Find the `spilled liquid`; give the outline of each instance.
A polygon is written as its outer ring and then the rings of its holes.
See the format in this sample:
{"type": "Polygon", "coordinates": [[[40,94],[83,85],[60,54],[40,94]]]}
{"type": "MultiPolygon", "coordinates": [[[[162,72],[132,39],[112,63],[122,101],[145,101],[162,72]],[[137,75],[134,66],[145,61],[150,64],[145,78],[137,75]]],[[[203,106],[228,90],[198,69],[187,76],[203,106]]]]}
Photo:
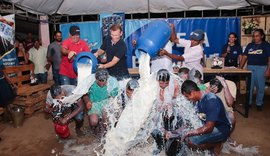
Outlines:
{"type": "MultiPolygon", "coordinates": [[[[164,127],[163,118],[164,111],[163,106],[174,106],[167,109],[167,116],[183,116],[184,125],[188,125],[185,130],[201,127],[202,125],[195,112],[194,105],[188,101],[180,94],[176,99],[172,99],[175,82],[179,83],[181,82],[177,77],[172,74],[169,86],[164,89],[164,101],[161,101],[159,97],[159,85],[156,79],[156,73],[150,74],[150,59],[149,54],[141,53],[139,70],[140,77],[139,82],[140,87],[136,89],[131,100],[129,100],[118,121],[116,127],[112,126],[111,125],[103,141],[103,151],[99,154],[108,156],[115,155],[113,156],[130,155],[146,155],[144,156],[152,155],[152,153],[156,148],[155,142],[151,136],[151,133],[156,129],[160,130],[164,127]]],[[[115,116],[119,110],[115,109],[107,108],[110,121],[114,125],[117,120],[115,116]]],[[[183,144],[182,151],[182,155],[191,154],[195,153],[191,151],[183,144]]],[[[116,100],[112,100],[112,104],[108,107],[117,106],[113,108],[119,108],[119,105],[116,100]]],[[[173,127],[175,127],[177,123],[177,117],[172,121],[173,127]]],[[[194,152],[199,155],[205,153],[194,152]]],[[[163,151],[160,155],[166,155],[163,151]]]]}
{"type": "MultiPolygon", "coordinates": [[[[180,138],[183,134],[190,129],[195,129],[201,127],[202,124],[197,115],[193,104],[185,99],[181,94],[174,98],[173,97],[175,84],[179,84],[179,89],[183,82],[179,78],[172,74],[169,85],[164,90],[164,101],[160,100],[160,91],[158,82],[156,80],[156,73],[150,74],[150,56],[141,52],[139,71],[140,76],[139,83],[139,88],[135,89],[132,99],[126,99],[126,106],[124,110],[122,110],[122,102],[119,98],[121,93],[125,92],[125,87],[129,79],[124,80],[119,82],[119,94],[117,97],[109,99],[109,103],[105,108],[108,115],[108,129],[105,136],[99,140],[97,139],[89,144],[82,144],[78,143],[73,139],[64,141],[64,149],[61,154],[66,155],[76,155],[83,156],[92,155],[121,156],[125,155],[132,156],[148,156],[153,155],[153,151],[157,149],[156,144],[151,134],[155,130],[162,130],[164,126],[163,118],[165,112],[168,118],[180,116],[182,121],[183,128],[176,134],[172,134],[171,137],[176,137],[180,138]]],[[[89,71],[91,71],[92,66],[78,65],[78,72],[79,74],[78,85],[71,96],[64,99],[63,102],[67,104],[67,105],[77,101],[81,96],[85,94],[94,82],[94,78],[89,71]]],[[[208,151],[191,151],[184,143],[180,143],[181,147],[178,156],[195,155],[210,155],[208,151]]],[[[224,153],[231,151],[253,155],[258,153],[257,147],[247,148],[237,147],[232,150],[230,145],[225,144],[228,150],[224,153]]],[[[177,124],[177,118],[173,118],[171,127],[175,127],[177,124]]],[[[166,155],[164,151],[156,155],[164,156],[166,155]]],[[[112,86],[108,86],[108,88],[115,88],[112,86]]],[[[160,132],[164,135],[163,131],[160,132]]]]}

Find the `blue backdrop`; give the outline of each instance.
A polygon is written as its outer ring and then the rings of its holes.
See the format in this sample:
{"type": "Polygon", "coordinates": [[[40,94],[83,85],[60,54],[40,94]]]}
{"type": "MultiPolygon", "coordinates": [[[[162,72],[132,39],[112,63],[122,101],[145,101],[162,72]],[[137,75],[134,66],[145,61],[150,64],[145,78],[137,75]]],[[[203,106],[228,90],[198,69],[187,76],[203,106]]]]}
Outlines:
{"type": "MultiPolygon", "coordinates": [[[[222,46],[227,43],[228,37],[229,32],[235,32],[239,37],[240,31],[240,18],[233,17],[235,18],[196,18],[174,19],[166,19],[169,23],[174,23],[176,31],[178,37],[188,39],[191,32],[196,29],[201,29],[205,31],[205,40],[204,45],[205,53],[207,56],[214,53],[218,53],[221,54],[222,46]]],[[[128,48],[127,55],[127,64],[129,68],[134,67],[136,63],[136,60],[134,52],[134,47],[132,47],[132,41],[133,39],[137,40],[143,32],[147,29],[148,25],[152,20],[125,20],[125,38],[126,44],[128,48]]],[[[68,30],[71,25],[78,25],[81,29],[81,39],[87,39],[90,46],[93,45],[91,49],[98,49],[100,46],[101,37],[99,28],[100,24],[99,22],[85,22],[83,23],[74,23],[64,24],[60,26],[64,39],[68,37],[68,30]]],[[[183,53],[183,49],[178,46],[179,45],[174,45],[173,49],[173,53],[181,55],[183,53]]],[[[158,20],[165,20],[163,18],[158,20]]]]}

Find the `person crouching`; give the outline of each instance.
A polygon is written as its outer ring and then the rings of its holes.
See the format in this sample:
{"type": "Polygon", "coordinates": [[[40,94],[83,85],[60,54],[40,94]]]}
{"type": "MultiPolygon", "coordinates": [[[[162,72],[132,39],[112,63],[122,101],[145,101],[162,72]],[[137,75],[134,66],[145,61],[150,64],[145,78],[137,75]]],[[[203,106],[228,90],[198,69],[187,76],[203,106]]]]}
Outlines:
{"type": "Polygon", "coordinates": [[[99,131],[101,135],[103,135],[103,133],[106,128],[106,121],[107,117],[106,113],[105,108],[109,103],[109,98],[111,97],[115,97],[118,93],[118,83],[117,79],[109,75],[107,69],[102,68],[98,68],[95,74],[95,81],[93,85],[89,88],[88,94],[84,95],[83,99],[86,105],[86,109],[88,110],[88,115],[90,127],[92,127],[96,135],[99,131]],[[98,124],[99,126],[100,129],[98,129],[98,124]]]}
{"type": "Polygon", "coordinates": [[[57,85],[53,85],[47,95],[45,111],[51,114],[52,115],[55,126],[55,130],[59,137],[64,139],[69,137],[70,133],[68,126],[69,122],[73,119],[75,122],[76,132],[77,136],[82,136],[84,135],[81,129],[83,125],[84,118],[84,114],[83,110],[84,108],[84,104],[82,100],[81,99],[76,103],[69,105],[62,104],[60,101],[65,97],[71,95],[76,86],[70,85],[61,85],[63,86],[57,85]]]}

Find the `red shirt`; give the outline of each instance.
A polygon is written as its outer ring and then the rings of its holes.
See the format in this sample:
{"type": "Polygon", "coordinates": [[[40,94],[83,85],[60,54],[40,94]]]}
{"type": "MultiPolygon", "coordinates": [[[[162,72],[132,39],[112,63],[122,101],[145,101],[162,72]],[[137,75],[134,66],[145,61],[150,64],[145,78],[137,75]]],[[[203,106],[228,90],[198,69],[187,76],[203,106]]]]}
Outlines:
{"type": "MultiPolygon", "coordinates": [[[[67,49],[71,51],[75,51],[77,54],[81,52],[90,52],[90,49],[88,45],[85,41],[80,39],[79,42],[75,43],[69,38],[62,42],[62,47],[67,49]]],[[[68,60],[68,56],[66,55],[62,55],[62,59],[61,61],[59,74],[64,75],[70,78],[77,78],[77,76],[75,72],[74,73],[73,64],[73,60],[71,61],[68,60]]]]}

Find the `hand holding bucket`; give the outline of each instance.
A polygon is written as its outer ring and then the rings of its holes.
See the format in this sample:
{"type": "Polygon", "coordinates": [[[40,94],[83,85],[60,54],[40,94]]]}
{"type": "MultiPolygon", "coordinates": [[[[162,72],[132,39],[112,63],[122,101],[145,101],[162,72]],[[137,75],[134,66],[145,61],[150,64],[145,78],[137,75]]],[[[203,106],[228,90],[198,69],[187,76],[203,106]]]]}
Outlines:
{"type": "Polygon", "coordinates": [[[170,27],[167,22],[163,21],[155,21],[151,22],[146,30],[138,40],[137,39],[136,45],[136,49],[135,54],[137,58],[139,58],[141,52],[144,52],[149,54],[151,58],[158,56],[158,54],[161,48],[163,48],[169,40],[171,35],[172,31],[170,27]]]}

